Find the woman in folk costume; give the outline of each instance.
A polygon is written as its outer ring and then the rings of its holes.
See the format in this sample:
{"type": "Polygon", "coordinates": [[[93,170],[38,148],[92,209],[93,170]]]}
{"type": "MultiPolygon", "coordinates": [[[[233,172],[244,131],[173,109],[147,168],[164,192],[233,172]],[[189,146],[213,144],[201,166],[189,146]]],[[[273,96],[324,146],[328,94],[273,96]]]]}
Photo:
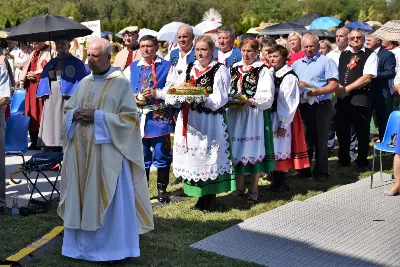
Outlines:
{"type": "Polygon", "coordinates": [[[272,73],[268,69],[263,62],[256,59],[259,52],[259,43],[254,39],[245,39],[242,43],[241,48],[242,60],[234,65],[230,68],[231,82],[231,88],[228,95],[235,98],[244,99],[238,106],[227,109],[228,127],[231,135],[232,151],[233,156],[236,167],[236,174],[237,190],[232,194],[237,196],[245,194],[244,174],[251,174],[252,178],[252,183],[248,199],[248,203],[254,204],[258,202],[259,198],[258,187],[258,182],[261,172],[266,173],[271,172],[275,167],[273,152],[273,146],[270,114],[268,110],[271,106],[273,102],[274,92],[274,86],[272,73]]]}
{"type": "Polygon", "coordinates": [[[288,178],[288,169],[292,168],[297,169],[307,168],[310,166],[306,147],[305,137],[300,114],[298,109],[300,94],[299,96],[298,80],[297,76],[292,69],[286,62],[288,57],[288,52],[286,48],[280,45],[274,45],[268,51],[269,57],[269,61],[274,70],[275,90],[275,95],[274,102],[271,109],[274,147],[276,164],[276,167],[273,173],[274,182],[270,188],[273,192],[281,192],[289,189],[287,182],[288,178]]]}
{"type": "Polygon", "coordinates": [[[260,59],[269,69],[271,66],[269,62],[269,58],[268,51],[272,46],[276,44],[276,42],[273,38],[269,37],[267,37],[263,39],[261,43],[261,48],[260,59]]]}
{"type": "MultiPolygon", "coordinates": [[[[184,191],[187,195],[199,198],[194,208],[209,212],[215,211],[216,194],[236,190],[232,167],[232,160],[229,142],[229,137],[224,106],[228,100],[228,91],[230,84],[230,77],[227,69],[223,64],[213,60],[214,43],[210,36],[205,35],[198,37],[195,47],[197,61],[189,64],[186,71],[186,81],[192,80],[198,86],[206,88],[208,95],[205,102],[199,104],[191,103],[184,103],[176,122],[173,150],[173,172],[176,177],[182,177],[184,185],[184,191]]],[[[168,87],[177,84],[178,72],[172,67],[167,79],[166,88],[161,92],[157,91],[156,98],[164,98],[168,87]]]]}

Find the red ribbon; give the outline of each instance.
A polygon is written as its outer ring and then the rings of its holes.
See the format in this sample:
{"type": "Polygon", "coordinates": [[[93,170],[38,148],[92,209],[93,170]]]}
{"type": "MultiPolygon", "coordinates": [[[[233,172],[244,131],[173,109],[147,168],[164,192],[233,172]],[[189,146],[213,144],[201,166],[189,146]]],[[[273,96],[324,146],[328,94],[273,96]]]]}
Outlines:
{"type": "Polygon", "coordinates": [[[186,149],[188,152],[188,148],[187,133],[188,117],[189,111],[189,105],[188,103],[184,103],[183,106],[183,125],[182,134],[186,139],[186,149]]]}
{"type": "MultiPolygon", "coordinates": [[[[154,89],[157,90],[158,81],[157,80],[157,76],[155,62],[156,61],[152,60],[152,69],[153,79],[154,89]]],[[[156,98],[153,100],[155,101],[155,105],[158,106],[158,99],[156,98]]]]}

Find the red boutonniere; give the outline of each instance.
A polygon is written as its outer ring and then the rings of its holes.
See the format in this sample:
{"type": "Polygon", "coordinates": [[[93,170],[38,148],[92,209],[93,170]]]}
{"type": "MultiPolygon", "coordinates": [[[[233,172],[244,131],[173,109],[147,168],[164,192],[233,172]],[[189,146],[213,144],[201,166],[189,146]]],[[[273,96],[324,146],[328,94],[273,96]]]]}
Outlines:
{"type": "Polygon", "coordinates": [[[354,69],[357,65],[358,61],[359,63],[359,58],[357,56],[353,56],[350,61],[347,65],[347,68],[351,69],[350,70],[354,69]]]}
{"type": "Polygon", "coordinates": [[[191,76],[190,80],[188,82],[190,85],[195,86],[196,86],[196,82],[195,81],[194,76],[191,76]]]}

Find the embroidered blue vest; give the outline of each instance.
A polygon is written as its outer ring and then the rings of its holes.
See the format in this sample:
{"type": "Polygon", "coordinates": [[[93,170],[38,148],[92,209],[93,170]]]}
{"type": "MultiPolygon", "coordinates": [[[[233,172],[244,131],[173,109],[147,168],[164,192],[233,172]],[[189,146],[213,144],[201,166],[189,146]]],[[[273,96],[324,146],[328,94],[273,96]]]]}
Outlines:
{"type": "MultiPolygon", "coordinates": [[[[84,63],[75,57],[73,55],[63,58],[62,70],[60,90],[62,95],[71,96],[74,92],[80,80],[84,78],[87,74],[84,63]]],[[[49,77],[49,71],[53,70],[56,68],[59,58],[54,58],[48,62],[44,68],[41,77],[37,91],[36,96],[41,97],[51,94],[51,81],[49,77]]],[[[56,81],[55,77],[52,81],[56,81]]]]}
{"type": "MultiPolygon", "coordinates": [[[[179,60],[179,48],[176,48],[170,52],[170,60],[169,60],[173,66],[176,66],[179,60]]],[[[191,63],[195,61],[195,50],[194,47],[188,55],[187,54],[186,60],[186,64],[187,64],[191,63]]]]}
{"type": "MultiPolygon", "coordinates": [[[[155,111],[149,112],[145,116],[144,138],[154,138],[160,136],[166,135],[174,132],[174,123],[172,115],[172,108],[168,107],[155,111]]],[[[143,83],[147,80],[147,84],[149,88],[154,88],[154,77],[148,80],[147,79],[152,72],[152,66],[138,66],[139,61],[135,61],[130,65],[131,71],[131,87],[134,94],[137,94],[141,91],[143,83]]],[[[161,62],[155,62],[156,68],[157,86],[158,87],[154,89],[161,90],[164,88],[171,63],[161,58],[161,62]]],[[[148,104],[151,105],[155,104],[155,99],[149,99],[148,104]]],[[[139,120],[142,120],[143,114],[139,114],[139,120]]],[[[163,103],[163,100],[158,100],[157,99],[158,103],[163,103]]]]}
{"type": "MultiPolygon", "coordinates": [[[[242,59],[241,50],[235,47],[234,47],[232,52],[230,56],[226,59],[224,64],[228,69],[231,67],[236,63],[241,61],[242,59]]],[[[218,53],[219,49],[215,49],[214,54],[214,58],[216,61],[220,61],[218,59],[218,53]]]]}

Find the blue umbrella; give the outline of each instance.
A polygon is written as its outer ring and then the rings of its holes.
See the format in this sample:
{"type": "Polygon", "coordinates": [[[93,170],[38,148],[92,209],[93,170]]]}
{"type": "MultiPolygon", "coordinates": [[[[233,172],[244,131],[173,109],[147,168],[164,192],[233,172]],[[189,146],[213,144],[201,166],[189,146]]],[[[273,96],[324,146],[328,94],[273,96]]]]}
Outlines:
{"type": "Polygon", "coordinates": [[[338,26],[342,21],[338,19],[331,17],[321,17],[316,19],[310,24],[309,29],[327,29],[338,26]]]}
{"type": "Polygon", "coordinates": [[[110,34],[114,34],[112,32],[108,31],[104,31],[102,32],[101,33],[101,38],[108,38],[109,33],[110,34]]]}
{"type": "Polygon", "coordinates": [[[344,27],[351,29],[359,29],[363,31],[370,32],[368,31],[373,31],[373,28],[368,24],[364,22],[358,21],[354,21],[356,22],[351,22],[345,25],[344,27]]]}

